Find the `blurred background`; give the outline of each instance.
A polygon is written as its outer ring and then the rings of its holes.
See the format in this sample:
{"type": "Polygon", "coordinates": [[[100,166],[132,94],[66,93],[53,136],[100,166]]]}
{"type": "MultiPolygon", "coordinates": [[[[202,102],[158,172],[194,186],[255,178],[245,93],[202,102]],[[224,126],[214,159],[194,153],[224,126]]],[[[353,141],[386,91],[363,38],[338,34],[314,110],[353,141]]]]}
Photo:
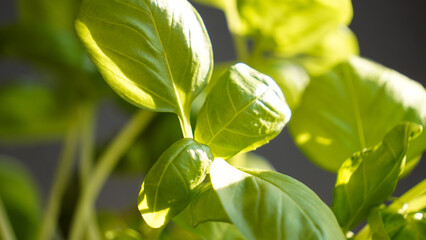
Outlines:
{"type": "MultiPolygon", "coordinates": [[[[419,82],[425,87],[426,78],[426,0],[409,0],[405,1],[391,0],[376,0],[374,1],[353,1],[354,17],[350,27],[354,32],[358,39],[362,56],[369,58],[395,70],[419,82]]],[[[269,144],[255,151],[270,160],[275,168],[280,172],[292,176],[305,184],[315,191],[326,203],[330,205],[335,176],[315,166],[302,155],[296,147],[285,129],[280,135],[269,144]]],[[[46,140],[38,143],[30,142],[15,144],[5,141],[0,142],[0,154],[10,156],[17,159],[27,166],[41,190],[44,201],[51,185],[61,147],[61,140],[46,140]]],[[[103,190],[98,200],[98,208],[120,208],[136,203],[137,196],[142,182],[143,176],[135,174],[130,175],[114,174],[103,190]]],[[[234,50],[231,37],[228,31],[224,15],[218,10],[194,4],[204,21],[211,38],[216,62],[229,61],[235,58],[234,50]]],[[[108,98],[102,101],[96,122],[96,133],[97,141],[101,143],[112,137],[123,126],[129,115],[115,99],[108,98]]],[[[34,69],[33,65],[25,61],[0,56],[0,94],[8,94],[2,89],[17,77],[26,79],[38,78],[46,76],[34,69]]],[[[426,177],[426,164],[424,156],[420,163],[411,174],[399,183],[395,195],[400,195],[426,177]]],[[[17,21],[17,3],[13,0],[1,0],[0,7],[0,28],[17,21]]],[[[30,97],[22,102],[32,105],[35,100],[30,97]]],[[[0,110],[8,107],[6,102],[0,102],[0,110]]],[[[40,39],[33,39],[37,43],[40,39]]]]}

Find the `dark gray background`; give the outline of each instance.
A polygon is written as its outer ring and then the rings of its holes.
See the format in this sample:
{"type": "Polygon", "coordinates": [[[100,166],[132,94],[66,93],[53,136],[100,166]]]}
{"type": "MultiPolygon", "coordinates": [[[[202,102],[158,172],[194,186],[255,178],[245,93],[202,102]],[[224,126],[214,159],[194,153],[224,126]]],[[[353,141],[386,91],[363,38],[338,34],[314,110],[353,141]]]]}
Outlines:
{"type": "MultiPolygon", "coordinates": [[[[354,17],[351,27],[358,37],[362,56],[370,58],[384,65],[394,69],[420,82],[425,86],[426,72],[426,0],[375,0],[373,1],[354,1],[354,17]]],[[[269,144],[256,151],[269,159],[278,170],[299,180],[314,190],[325,202],[330,203],[335,176],[317,167],[307,160],[303,156],[294,145],[285,129],[278,137],[269,144]]],[[[56,167],[56,160],[60,150],[60,143],[44,143],[42,144],[13,147],[7,146],[0,146],[0,154],[13,156],[21,160],[32,172],[44,195],[48,193],[52,177],[56,167]]],[[[204,20],[212,41],[214,52],[215,61],[232,60],[234,56],[232,42],[226,26],[224,16],[220,11],[196,5],[196,6],[204,20]]],[[[143,176],[129,178],[115,177],[108,182],[98,201],[98,206],[119,208],[131,204],[135,204],[143,176]]],[[[102,133],[100,137],[111,134],[125,122],[124,116],[118,111],[111,108],[109,104],[105,102],[100,113],[103,120],[99,121],[98,132],[102,133]]],[[[426,177],[424,156],[422,161],[410,176],[400,181],[395,194],[399,195],[426,177]]],[[[14,21],[16,17],[15,10],[15,2],[11,0],[1,0],[0,7],[0,26],[14,21]]],[[[0,78],[27,70],[21,63],[11,61],[0,58],[0,78]]]]}

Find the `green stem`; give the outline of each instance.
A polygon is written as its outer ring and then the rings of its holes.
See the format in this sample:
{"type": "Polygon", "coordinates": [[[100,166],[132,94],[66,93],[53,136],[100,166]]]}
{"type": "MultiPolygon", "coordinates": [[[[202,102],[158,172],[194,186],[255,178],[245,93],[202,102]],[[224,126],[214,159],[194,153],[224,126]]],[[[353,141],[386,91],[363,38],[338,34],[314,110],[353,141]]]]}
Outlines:
{"type": "Polygon", "coordinates": [[[135,115],[119,134],[100,158],[88,181],[87,185],[83,186],[82,193],[78,202],[75,214],[71,225],[70,240],[80,240],[81,238],[87,223],[85,220],[91,208],[95,203],[97,197],[103,185],[120,158],[123,154],[130,146],[142,130],[144,130],[155,114],[151,112],[141,111],[135,115]]]}
{"type": "Polygon", "coordinates": [[[0,195],[0,239],[9,240],[14,240],[16,239],[15,235],[8,218],[7,213],[4,206],[0,195]]]}
{"type": "Polygon", "coordinates": [[[65,143],[58,166],[51,190],[49,198],[47,202],[47,208],[43,217],[42,226],[37,239],[42,240],[51,239],[52,236],[56,228],[59,211],[62,197],[65,191],[65,189],[69,181],[75,153],[77,146],[77,131],[75,122],[72,120],[69,122],[70,126],[65,138],[65,143]]]}
{"type": "MultiPolygon", "coordinates": [[[[81,134],[81,152],[79,168],[80,178],[80,186],[86,185],[92,169],[95,141],[94,131],[95,111],[96,109],[93,104],[88,104],[84,109],[83,107],[82,116],[83,120],[81,134]]],[[[87,222],[88,226],[88,239],[94,240],[98,240],[102,239],[100,231],[95,218],[96,214],[95,209],[90,209],[88,216],[87,222]]]]}
{"type": "MultiPolygon", "coordinates": [[[[193,133],[192,128],[190,122],[190,114],[188,113],[184,113],[183,116],[178,116],[180,122],[181,130],[182,128],[182,133],[184,138],[193,138],[193,133]]],[[[190,109],[189,106],[188,109],[190,109]]]]}
{"type": "Polygon", "coordinates": [[[247,44],[247,41],[245,37],[240,36],[236,34],[232,34],[233,44],[234,42],[234,47],[236,52],[237,58],[239,61],[246,62],[249,58],[249,52],[247,44]]]}

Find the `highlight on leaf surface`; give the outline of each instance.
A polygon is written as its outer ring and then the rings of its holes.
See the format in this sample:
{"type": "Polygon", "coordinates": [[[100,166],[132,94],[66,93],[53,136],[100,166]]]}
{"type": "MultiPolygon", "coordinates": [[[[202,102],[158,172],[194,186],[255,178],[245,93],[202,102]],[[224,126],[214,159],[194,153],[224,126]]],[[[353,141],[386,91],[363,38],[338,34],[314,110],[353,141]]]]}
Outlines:
{"type": "Polygon", "coordinates": [[[197,123],[195,131],[195,139],[201,143],[208,145],[215,157],[229,158],[241,152],[245,152],[253,150],[268,142],[280,133],[283,128],[290,118],[291,112],[279,87],[271,78],[255,70],[244,64],[240,63],[230,67],[222,76],[213,87],[209,93],[197,117],[197,123]]]}
{"type": "Polygon", "coordinates": [[[196,189],[204,180],[213,157],[208,147],[188,138],[185,138],[178,141],[168,148],[160,157],[150,170],[144,179],[138,199],[138,208],[147,224],[151,227],[155,228],[159,228],[163,226],[170,220],[184,209],[190,202],[196,193],[196,189]]]}
{"type": "Polygon", "coordinates": [[[222,159],[218,158],[212,164],[210,171],[212,184],[220,199],[224,208],[232,222],[247,239],[331,239],[345,239],[343,234],[333,213],[324,202],[322,202],[316,194],[306,186],[294,179],[276,172],[260,170],[243,169],[239,170],[231,166],[222,159]]]}
{"type": "Polygon", "coordinates": [[[404,167],[406,154],[410,142],[422,132],[422,126],[412,123],[401,123],[392,129],[384,138],[380,143],[373,147],[356,153],[350,158],[343,163],[337,174],[336,184],[334,190],[332,208],[340,224],[344,230],[349,230],[357,226],[362,220],[366,218],[372,209],[381,205],[394,191],[400,175],[404,167]]]}
{"type": "Polygon", "coordinates": [[[92,59],[107,82],[120,96],[137,106],[151,110],[176,113],[179,117],[188,117],[192,101],[202,91],[209,79],[212,68],[212,51],[209,37],[201,19],[193,7],[185,0],[112,0],[108,1],[98,0],[83,0],[76,24],[77,32],[92,59]]]}
{"type": "MultiPolygon", "coordinates": [[[[293,111],[292,120],[289,125],[289,130],[297,145],[308,158],[321,167],[330,171],[336,172],[344,160],[350,157],[353,153],[375,145],[382,140],[386,133],[392,129],[395,125],[403,121],[407,121],[426,126],[426,91],[422,85],[396,72],[371,61],[357,57],[352,57],[347,61],[340,64],[326,74],[313,78],[310,85],[306,89],[298,108],[293,111]]],[[[409,172],[417,163],[421,155],[426,148],[426,135],[424,132],[411,143],[407,153],[405,173],[409,172]]]]}

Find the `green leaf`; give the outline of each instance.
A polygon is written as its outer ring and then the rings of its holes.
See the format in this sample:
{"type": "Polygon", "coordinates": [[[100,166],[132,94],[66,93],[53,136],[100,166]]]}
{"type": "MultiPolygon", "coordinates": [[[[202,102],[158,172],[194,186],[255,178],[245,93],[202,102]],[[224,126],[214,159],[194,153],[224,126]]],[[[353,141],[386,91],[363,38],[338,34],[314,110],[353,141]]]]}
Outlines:
{"type": "Polygon", "coordinates": [[[426,180],[423,181],[412,188],[402,196],[395,200],[392,204],[387,207],[382,207],[372,210],[368,218],[368,224],[362,231],[362,237],[359,233],[357,239],[363,239],[367,240],[374,239],[395,239],[398,234],[401,239],[416,239],[412,234],[422,233],[416,226],[422,225],[418,221],[422,221],[424,218],[426,207],[426,180]]]}
{"type": "MultiPolygon", "coordinates": [[[[191,207],[188,207],[184,210],[175,218],[172,220],[175,222],[182,228],[198,237],[197,239],[210,240],[243,240],[245,239],[236,227],[232,224],[224,222],[210,221],[198,224],[196,227],[193,227],[192,221],[193,217],[191,211],[191,207]]],[[[171,239],[176,239],[175,237],[171,239]]]]}
{"type": "Polygon", "coordinates": [[[386,208],[376,208],[371,211],[368,220],[368,225],[372,231],[372,239],[379,240],[390,240],[406,223],[405,217],[401,214],[397,212],[392,211],[386,208]]]}
{"type": "Polygon", "coordinates": [[[138,208],[147,224],[155,229],[163,226],[186,207],[190,202],[196,193],[196,189],[203,181],[213,158],[208,147],[198,143],[191,139],[186,138],[180,140],[171,146],[164,152],[153,166],[144,179],[138,199],[138,208]]]}
{"type": "Polygon", "coordinates": [[[423,212],[413,213],[408,215],[406,219],[407,219],[407,224],[391,239],[394,240],[408,240],[406,239],[415,240],[425,240],[426,238],[426,211],[421,211],[423,212]]]}
{"type": "Polygon", "coordinates": [[[346,60],[353,55],[359,55],[359,50],[358,43],[355,35],[347,26],[341,26],[329,32],[312,47],[301,54],[297,55],[292,59],[304,66],[311,75],[319,75],[327,73],[332,68],[339,63],[346,60]]]}
{"type": "Polygon", "coordinates": [[[344,230],[349,230],[356,226],[367,217],[370,211],[384,202],[394,191],[400,175],[404,167],[406,152],[410,141],[422,132],[422,126],[412,123],[403,123],[398,125],[388,133],[380,143],[374,147],[356,153],[344,162],[338,172],[334,191],[332,208],[340,224],[344,230]]]}
{"type": "Polygon", "coordinates": [[[352,6],[350,0],[343,0],[339,1],[333,0],[324,0],[302,1],[304,0],[288,1],[264,0],[263,1],[253,0],[239,0],[237,3],[238,13],[241,19],[241,29],[237,30],[239,34],[256,36],[261,35],[264,41],[271,42],[271,46],[275,45],[276,50],[287,55],[287,56],[302,52],[310,48],[314,45],[326,34],[342,24],[349,24],[352,17],[352,6]]]}
{"type": "Polygon", "coordinates": [[[26,169],[16,160],[8,158],[4,156],[0,156],[0,196],[5,208],[11,224],[17,238],[21,240],[32,240],[38,231],[41,219],[41,206],[39,192],[34,180],[26,169]]]}
{"type": "Polygon", "coordinates": [[[110,230],[105,233],[106,240],[141,240],[145,239],[140,235],[140,233],[130,228],[123,228],[125,229],[120,229],[110,230]]]}
{"type": "Polygon", "coordinates": [[[210,221],[214,221],[231,223],[229,218],[223,207],[218,195],[217,194],[210,183],[208,183],[201,188],[193,200],[190,205],[190,209],[191,223],[193,227],[195,227],[202,223],[210,221]]]}
{"type": "Polygon", "coordinates": [[[211,90],[206,100],[197,117],[197,123],[195,131],[195,139],[201,143],[208,145],[215,157],[228,158],[241,152],[245,152],[253,150],[268,142],[279,134],[289,119],[291,114],[281,91],[275,82],[269,77],[260,73],[244,64],[240,63],[231,67],[218,81],[211,90]]]}
{"type": "MultiPolygon", "coordinates": [[[[364,59],[355,57],[337,66],[327,74],[312,79],[311,83],[307,88],[298,108],[293,111],[293,118],[289,125],[291,133],[296,143],[309,159],[323,168],[333,172],[337,171],[344,160],[350,157],[353,153],[375,145],[397,124],[403,121],[414,122],[426,126],[426,90],[419,84],[396,72],[364,59]]],[[[426,148],[426,134],[424,133],[411,143],[407,153],[406,172],[415,166],[421,154],[426,148]]]]}
{"type": "Polygon", "coordinates": [[[284,95],[289,106],[292,110],[296,108],[299,103],[306,88],[309,84],[310,78],[307,72],[301,65],[296,63],[296,62],[278,58],[271,59],[260,59],[253,64],[254,68],[266,74],[274,79],[281,89],[284,95]]]}
{"type": "Polygon", "coordinates": [[[233,166],[239,168],[249,168],[267,170],[275,171],[275,169],[268,160],[261,156],[253,152],[249,152],[247,153],[239,154],[227,160],[227,162],[231,164],[233,166]]]}
{"type": "Polygon", "coordinates": [[[251,170],[247,169],[239,170],[229,165],[222,159],[216,159],[212,164],[210,171],[212,184],[231,220],[244,236],[248,239],[345,239],[336,219],[330,209],[319,199],[317,195],[304,185],[296,180],[273,171],[251,170]]]}
{"type": "Polygon", "coordinates": [[[59,138],[64,132],[68,121],[66,112],[63,106],[51,88],[41,84],[17,83],[19,82],[3,86],[0,90],[0,102],[2,106],[0,109],[0,142],[9,144],[12,143],[27,142],[37,140],[50,140],[59,138]]]}
{"type": "Polygon", "coordinates": [[[212,68],[212,51],[210,41],[202,21],[198,14],[186,0],[113,0],[109,1],[97,0],[84,0],[81,7],[76,23],[76,30],[88,51],[92,59],[109,85],[122,97],[137,106],[157,111],[174,112],[184,119],[188,118],[191,103],[194,99],[204,88],[210,76],[212,68]]]}

